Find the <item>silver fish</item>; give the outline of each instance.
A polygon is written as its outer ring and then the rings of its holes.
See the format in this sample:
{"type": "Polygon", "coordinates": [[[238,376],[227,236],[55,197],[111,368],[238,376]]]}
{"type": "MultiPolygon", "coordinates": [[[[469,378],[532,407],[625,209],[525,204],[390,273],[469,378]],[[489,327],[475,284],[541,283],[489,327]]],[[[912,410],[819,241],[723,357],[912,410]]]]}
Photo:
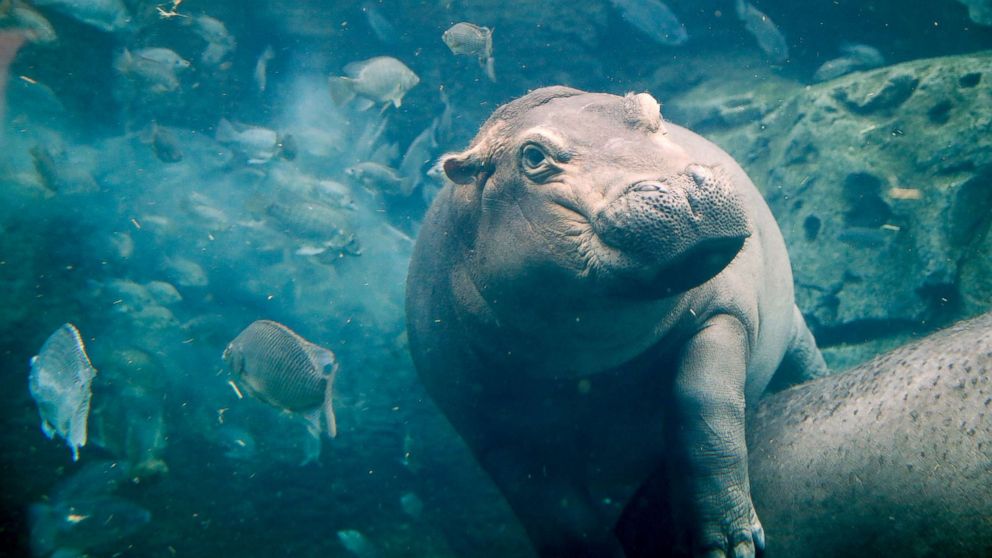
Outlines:
{"type": "Polygon", "coordinates": [[[374,545],[359,531],[352,529],[346,530],[340,530],[336,533],[340,542],[349,552],[349,553],[357,558],[375,558],[380,555],[374,545]]]}
{"type": "Polygon", "coordinates": [[[344,69],[346,76],[333,76],[329,78],[329,85],[332,98],[337,105],[343,105],[357,96],[362,98],[359,110],[366,110],[376,103],[391,103],[397,108],[401,106],[403,96],[421,80],[410,68],[395,58],[382,56],[358,62],[350,63],[344,69]]]}
{"type": "Polygon", "coordinates": [[[841,45],[840,49],[843,54],[855,60],[865,69],[879,67],[885,64],[885,58],[877,48],[864,44],[850,43],[846,43],[841,45]]]}
{"type": "Polygon", "coordinates": [[[169,129],[161,127],[153,120],[148,127],[142,131],[139,138],[142,142],[151,146],[157,158],[164,163],[175,163],[183,160],[183,153],[177,137],[169,129]]]}
{"type": "Polygon", "coordinates": [[[785,62],[788,58],[789,52],[785,37],[770,18],[745,0],[736,0],[735,6],[738,17],[744,24],[746,30],[755,37],[761,50],[775,63],[785,62]]]}
{"type": "Polygon", "coordinates": [[[860,44],[843,44],[840,49],[844,56],[829,60],[819,67],[812,78],[817,82],[827,81],[855,71],[861,71],[876,68],[885,64],[885,59],[877,49],[868,45],[860,44]]]}
{"type": "Polygon", "coordinates": [[[453,54],[458,55],[473,56],[477,58],[491,81],[496,82],[494,67],[493,46],[493,33],[490,28],[482,27],[466,22],[461,22],[454,25],[443,33],[442,40],[449,48],[453,54]]]}
{"type": "Polygon", "coordinates": [[[39,354],[31,359],[31,371],[29,377],[29,390],[37,404],[41,418],[41,429],[51,439],[57,434],[66,441],[72,452],[74,461],[78,459],[80,448],[87,444],[87,424],[90,407],[92,381],[97,371],[91,364],[78,329],[72,323],[65,323],[44,342],[39,354]]]}
{"type": "Polygon", "coordinates": [[[688,40],[689,36],[684,26],[672,10],[665,4],[658,0],[611,0],[612,4],[618,9],[623,19],[656,42],[663,45],[672,46],[678,46],[683,44],[688,40]]]}
{"type": "Polygon", "coordinates": [[[347,168],[345,173],[359,182],[368,190],[391,196],[408,197],[412,192],[413,182],[406,177],[400,176],[395,169],[383,164],[372,161],[365,161],[347,168]]]}
{"type": "Polygon", "coordinates": [[[219,66],[236,48],[236,40],[228,31],[224,23],[218,19],[205,15],[201,15],[192,19],[193,28],[198,35],[207,42],[207,46],[201,55],[201,62],[209,66],[219,66]]]}
{"type": "Polygon", "coordinates": [[[301,200],[279,201],[271,204],[266,208],[267,212],[278,224],[283,232],[295,238],[301,238],[315,240],[324,240],[333,237],[338,228],[343,224],[344,218],[342,211],[318,202],[301,200]]]}
{"type": "Polygon", "coordinates": [[[70,194],[95,192],[99,190],[99,186],[93,177],[84,169],[74,164],[74,161],[65,152],[58,150],[53,151],[42,145],[37,145],[29,149],[34,166],[44,186],[53,192],[70,194]]]}
{"type": "Polygon", "coordinates": [[[267,320],[260,320],[251,324],[229,343],[223,355],[234,376],[236,382],[245,391],[274,407],[302,414],[309,424],[310,431],[316,438],[322,432],[333,438],[337,430],[332,403],[332,391],[334,379],[339,367],[335,355],[329,350],[309,342],[282,324],[267,320]]]}
{"type": "Polygon", "coordinates": [[[130,25],[131,17],[125,5],[122,0],[32,0],[33,5],[50,7],[63,14],[83,23],[107,32],[115,32],[125,29],[130,25]]]}
{"type": "Polygon", "coordinates": [[[144,57],[129,51],[126,47],[122,52],[116,55],[113,64],[114,69],[122,76],[137,82],[153,93],[163,93],[175,91],[180,87],[174,63],[144,57]]]}
{"type": "Polygon", "coordinates": [[[373,2],[365,2],[361,9],[365,13],[367,22],[377,39],[386,44],[395,44],[398,35],[395,26],[385,17],[380,9],[373,2]]]}
{"type": "Polygon", "coordinates": [[[64,556],[69,549],[81,552],[75,556],[81,556],[84,551],[123,539],[137,532],[151,521],[151,513],[143,507],[116,496],[99,496],[95,497],[34,504],[29,507],[30,543],[35,556],[64,556]]]}
{"type": "Polygon", "coordinates": [[[245,155],[249,164],[261,164],[267,162],[279,153],[281,145],[277,132],[267,128],[240,124],[236,125],[227,120],[222,118],[216,127],[215,138],[218,142],[232,146],[238,151],[245,155]]]}
{"type": "Polygon", "coordinates": [[[184,59],[174,51],[170,49],[162,47],[147,47],[135,51],[134,55],[144,59],[160,63],[178,72],[187,69],[191,66],[190,62],[184,59]]]}

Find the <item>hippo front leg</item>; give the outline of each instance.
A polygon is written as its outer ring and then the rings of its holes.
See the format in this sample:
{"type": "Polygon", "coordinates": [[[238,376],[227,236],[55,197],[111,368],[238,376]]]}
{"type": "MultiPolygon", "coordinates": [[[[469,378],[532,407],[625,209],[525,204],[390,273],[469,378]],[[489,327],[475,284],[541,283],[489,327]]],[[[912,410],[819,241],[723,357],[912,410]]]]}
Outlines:
{"type": "Polygon", "coordinates": [[[675,482],[685,482],[692,519],[691,534],[695,556],[749,558],[764,546],[764,534],[752,504],[747,468],[747,451],[745,439],[745,401],[744,394],[748,357],[748,345],[746,329],[738,319],[727,315],[719,315],[711,319],[685,346],[680,358],[674,389],[676,437],[682,461],[680,469],[688,476],[675,482]]]}

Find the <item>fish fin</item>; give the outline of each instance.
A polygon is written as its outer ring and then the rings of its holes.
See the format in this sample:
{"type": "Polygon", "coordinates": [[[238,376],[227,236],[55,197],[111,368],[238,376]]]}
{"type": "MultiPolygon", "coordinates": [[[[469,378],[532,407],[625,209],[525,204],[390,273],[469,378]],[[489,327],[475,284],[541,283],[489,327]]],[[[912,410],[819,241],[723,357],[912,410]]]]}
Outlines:
{"type": "Polygon", "coordinates": [[[402,96],[396,96],[392,101],[393,105],[397,108],[400,108],[402,104],[402,96]]]}
{"type": "Polygon", "coordinates": [[[490,81],[494,83],[498,80],[496,80],[494,65],[494,57],[490,56],[484,61],[485,72],[490,81]]]}
{"type": "Polygon", "coordinates": [[[746,17],[748,10],[748,5],[746,0],[735,0],[735,7],[736,13],[739,19],[744,20],[746,17]]]}
{"type": "Polygon", "coordinates": [[[321,451],[321,439],[318,437],[309,437],[304,440],[304,458],[298,465],[303,466],[314,462],[318,462],[321,451]]]}
{"type": "Polygon", "coordinates": [[[114,70],[122,74],[127,74],[133,62],[133,56],[129,50],[125,47],[121,53],[120,53],[114,58],[113,65],[114,70]]]}
{"type": "Polygon", "coordinates": [[[313,256],[321,254],[328,250],[328,246],[315,246],[306,244],[302,244],[301,246],[294,251],[294,254],[302,256],[313,256]]]}
{"type": "Polygon", "coordinates": [[[416,186],[416,180],[411,177],[404,177],[400,179],[400,191],[403,197],[407,197],[411,196],[416,186]]]}
{"type": "Polygon", "coordinates": [[[337,368],[335,367],[333,372],[326,382],[325,391],[325,396],[323,406],[323,413],[327,428],[326,432],[329,438],[335,438],[337,434],[337,429],[336,418],[333,407],[333,382],[337,368]]]}
{"type": "Polygon", "coordinates": [[[340,76],[332,76],[328,78],[328,83],[331,97],[336,105],[341,106],[352,100],[355,96],[354,84],[351,78],[340,76]]]}
{"type": "Polygon", "coordinates": [[[355,108],[359,111],[363,112],[373,107],[375,103],[371,99],[361,98],[355,102],[355,108]]]}
{"type": "Polygon", "coordinates": [[[319,439],[321,432],[322,434],[321,420],[322,408],[316,408],[302,413],[302,417],[304,418],[308,432],[315,438],[319,439]]]}
{"type": "Polygon", "coordinates": [[[237,136],[237,132],[232,123],[225,118],[221,118],[216,127],[215,135],[215,139],[220,142],[223,143],[231,142],[235,140],[237,136]]]}
{"type": "Polygon", "coordinates": [[[139,141],[143,144],[153,144],[157,130],[157,124],[154,120],[145,127],[139,131],[137,136],[139,141]]]}
{"type": "Polygon", "coordinates": [[[53,438],[56,432],[54,428],[48,421],[43,419],[41,423],[41,428],[43,432],[49,439],[53,438]]]}
{"type": "Polygon", "coordinates": [[[86,401],[77,408],[75,413],[71,420],[66,440],[72,451],[73,455],[73,461],[78,461],[79,453],[79,449],[87,444],[87,430],[88,416],[90,409],[90,399],[87,393],[86,401]]]}
{"type": "Polygon", "coordinates": [[[313,359],[320,369],[325,372],[326,379],[324,400],[322,410],[326,424],[326,433],[331,438],[336,437],[337,432],[336,419],[333,408],[333,386],[339,366],[334,353],[329,350],[319,347],[315,347],[313,354],[313,359]]]}

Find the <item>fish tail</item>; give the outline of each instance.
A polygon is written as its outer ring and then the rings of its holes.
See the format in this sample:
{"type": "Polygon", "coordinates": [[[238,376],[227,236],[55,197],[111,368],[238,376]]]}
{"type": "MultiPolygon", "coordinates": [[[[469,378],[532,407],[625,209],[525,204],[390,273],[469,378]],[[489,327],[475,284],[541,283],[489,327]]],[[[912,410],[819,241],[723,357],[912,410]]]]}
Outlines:
{"type": "Polygon", "coordinates": [[[739,19],[744,20],[746,16],[748,10],[748,6],[745,0],[735,0],[735,10],[737,15],[739,19]]]}
{"type": "Polygon", "coordinates": [[[113,63],[113,67],[119,74],[127,74],[133,62],[133,57],[129,50],[125,47],[122,52],[115,56],[113,63]]]}
{"type": "Polygon", "coordinates": [[[339,106],[346,104],[355,97],[355,93],[353,80],[349,78],[341,76],[332,76],[328,78],[330,94],[335,104],[339,106]]]}
{"type": "Polygon", "coordinates": [[[233,142],[237,137],[237,133],[232,124],[225,118],[221,118],[216,128],[215,136],[216,140],[222,143],[233,142]]]}
{"type": "Polygon", "coordinates": [[[324,367],[330,367],[330,370],[326,377],[325,392],[323,406],[323,413],[326,424],[326,433],[331,439],[337,436],[337,428],[336,419],[333,407],[333,386],[339,366],[333,352],[325,350],[318,354],[318,362],[324,367]]]}
{"type": "Polygon", "coordinates": [[[494,83],[498,80],[496,80],[494,65],[494,57],[490,55],[485,61],[484,65],[486,74],[490,81],[494,83]]]}

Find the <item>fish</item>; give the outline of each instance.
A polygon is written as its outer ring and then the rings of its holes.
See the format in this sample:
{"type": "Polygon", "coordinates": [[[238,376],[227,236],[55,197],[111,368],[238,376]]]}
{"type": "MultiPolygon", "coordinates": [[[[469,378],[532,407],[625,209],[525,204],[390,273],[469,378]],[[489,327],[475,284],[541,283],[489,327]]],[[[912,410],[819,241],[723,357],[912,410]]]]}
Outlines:
{"type": "Polygon", "coordinates": [[[166,257],[163,262],[166,273],[172,278],[177,285],[185,287],[205,287],[210,283],[206,272],[201,265],[193,261],[183,257],[166,257]]]}
{"type": "Polygon", "coordinates": [[[678,46],[688,42],[689,36],[685,27],[671,9],[665,4],[658,0],[611,0],[612,4],[618,9],[622,18],[627,22],[657,43],[668,46],[678,46]]]}
{"type": "Polygon", "coordinates": [[[373,2],[365,2],[361,8],[366,17],[366,21],[369,27],[378,40],[386,44],[394,44],[398,36],[395,26],[386,18],[378,7],[373,2]]]}
{"type": "Polygon", "coordinates": [[[140,137],[142,142],[151,146],[156,158],[165,163],[175,163],[183,160],[183,153],[176,136],[168,129],[160,126],[153,120],[149,125],[142,133],[140,137]]]}
{"type": "Polygon", "coordinates": [[[333,385],[339,366],[334,353],[305,339],[281,323],[269,320],[259,320],[252,323],[228,344],[222,357],[229,367],[236,383],[243,390],[271,406],[304,416],[312,435],[318,438],[323,432],[333,439],[338,432],[332,403],[333,385]]]}
{"type": "Polygon", "coordinates": [[[284,146],[277,132],[268,128],[234,123],[222,118],[216,127],[215,138],[219,142],[231,146],[246,157],[248,164],[264,164],[283,152],[284,146]]]}
{"type": "Polygon", "coordinates": [[[475,56],[485,71],[487,76],[492,82],[496,81],[494,66],[493,47],[493,31],[487,27],[482,27],[466,22],[460,22],[445,31],[442,36],[442,40],[455,55],[475,56]]]}
{"type": "Polygon", "coordinates": [[[53,150],[41,145],[36,145],[29,149],[34,167],[45,187],[53,192],[62,194],[91,193],[99,190],[99,186],[93,177],[84,169],[73,164],[62,150],[53,150]]]}
{"type": "Polygon", "coordinates": [[[261,92],[265,92],[267,85],[267,72],[268,62],[274,58],[274,50],[269,44],[260,55],[256,62],[254,73],[254,79],[256,87],[261,92]]]}
{"type": "Polygon", "coordinates": [[[395,57],[381,56],[346,65],[344,69],[346,76],[331,76],[328,80],[332,100],[339,106],[344,105],[356,97],[361,97],[358,110],[367,110],[377,103],[385,103],[383,110],[391,103],[399,109],[405,94],[419,83],[420,79],[412,70],[395,57]]]}
{"type": "Polygon", "coordinates": [[[48,556],[66,552],[70,549],[81,553],[123,539],[138,532],[151,521],[151,514],[146,508],[117,496],[97,496],[87,498],[56,501],[52,503],[37,503],[30,506],[28,512],[30,528],[30,545],[35,556],[48,556]]]}
{"type": "Polygon", "coordinates": [[[134,55],[144,59],[159,63],[171,68],[177,72],[190,68],[191,64],[188,60],[184,59],[174,51],[168,48],[160,47],[147,47],[135,51],[134,55]]]}
{"type": "Polygon", "coordinates": [[[130,28],[131,16],[122,0],[32,0],[32,5],[48,7],[78,21],[106,32],[117,32],[130,28]]]}
{"type": "MultiPolygon", "coordinates": [[[[176,91],[180,86],[179,80],[176,74],[176,63],[172,61],[151,58],[147,58],[137,53],[132,53],[129,49],[125,48],[116,55],[113,62],[113,67],[120,76],[136,82],[149,91],[158,94],[176,91]]],[[[161,51],[153,50],[154,56],[162,56],[161,51]]]]}
{"type": "Polygon", "coordinates": [[[853,72],[858,70],[858,65],[856,61],[848,57],[838,57],[825,62],[814,72],[813,79],[814,82],[822,82],[831,80],[853,72]]]}
{"type": "Polygon", "coordinates": [[[421,516],[423,509],[423,503],[416,493],[408,492],[401,496],[400,501],[401,509],[410,517],[415,519],[421,516]]]}
{"type": "Polygon", "coordinates": [[[113,494],[123,485],[130,481],[128,468],[119,462],[106,460],[86,461],[73,473],[67,477],[60,480],[50,492],[50,498],[54,501],[66,501],[91,499],[113,494]]]}
{"type": "Polygon", "coordinates": [[[48,20],[40,13],[27,4],[17,3],[11,6],[8,13],[0,15],[0,28],[11,31],[15,30],[21,32],[27,41],[39,45],[54,45],[58,40],[58,36],[54,28],[48,20]]]}
{"type": "Polygon", "coordinates": [[[862,69],[867,69],[879,67],[885,64],[885,58],[877,48],[864,44],[850,43],[846,43],[841,45],[840,49],[843,54],[858,62],[862,69]]]}
{"type": "Polygon", "coordinates": [[[788,58],[789,54],[787,42],[784,36],[770,18],[745,0],[736,0],[735,6],[738,18],[744,23],[745,29],[755,37],[761,50],[775,63],[784,63],[788,58]]]}
{"type": "Polygon", "coordinates": [[[266,209],[266,213],[274,219],[278,225],[280,230],[292,237],[316,240],[328,239],[334,235],[336,230],[343,225],[344,217],[342,211],[319,202],[302,199],[285,201],[281,200],[269,204],[266,209]]]}
{"type": "Polygon", "coordinates": [[[42,430],[49,439],[53,438],[56,434],[65,440],[72,452],[73,462],[79,459],[79,449],[87,444],[87,425],[92,394],[91,385],[97,373],[88,356],[81,336],[77,328],[71,323],[65,323],[47,338],[38,355],[30,360],[29,390],[39,409],[42,430]]]}
{"type": "Polygon", "coordinates": [[[412,192],[413,183],[409,178],[401,176],[395,169],[384,164],[372,161],[364,161],[347,168],[345,174],[361,183],[368,190],[389,196],[408,197],[412,192]]]}
{"type": "Polygon", "coordinates": [[[224,61],[236,48],[237,44],[234,36],[230,34],[222,21],[207,15],[199,15],[190,20],[194,30],[207,44],[206,48],[201,54],[200,61],[206,65],[215,67],[221,65],[224,61]]]}
{"type": "Polygon", "coordinates": [[[885,64],[885,59],[877,49],[868,45],[858,44],[843,44],[840,49],[844,56],[829,60],[820,66],[814,74],[813,79],[816,82],[828,81],[855,71],[861,71],[876,68],[885,64]]]}
{"type": "Polygon", "coordinates": [[[351,529],[340,530],[336,533],[338,538],[341,543],[350,553],[358,558],[376,558],[379,554],[371,542],[359,531],[351,529]]]}

